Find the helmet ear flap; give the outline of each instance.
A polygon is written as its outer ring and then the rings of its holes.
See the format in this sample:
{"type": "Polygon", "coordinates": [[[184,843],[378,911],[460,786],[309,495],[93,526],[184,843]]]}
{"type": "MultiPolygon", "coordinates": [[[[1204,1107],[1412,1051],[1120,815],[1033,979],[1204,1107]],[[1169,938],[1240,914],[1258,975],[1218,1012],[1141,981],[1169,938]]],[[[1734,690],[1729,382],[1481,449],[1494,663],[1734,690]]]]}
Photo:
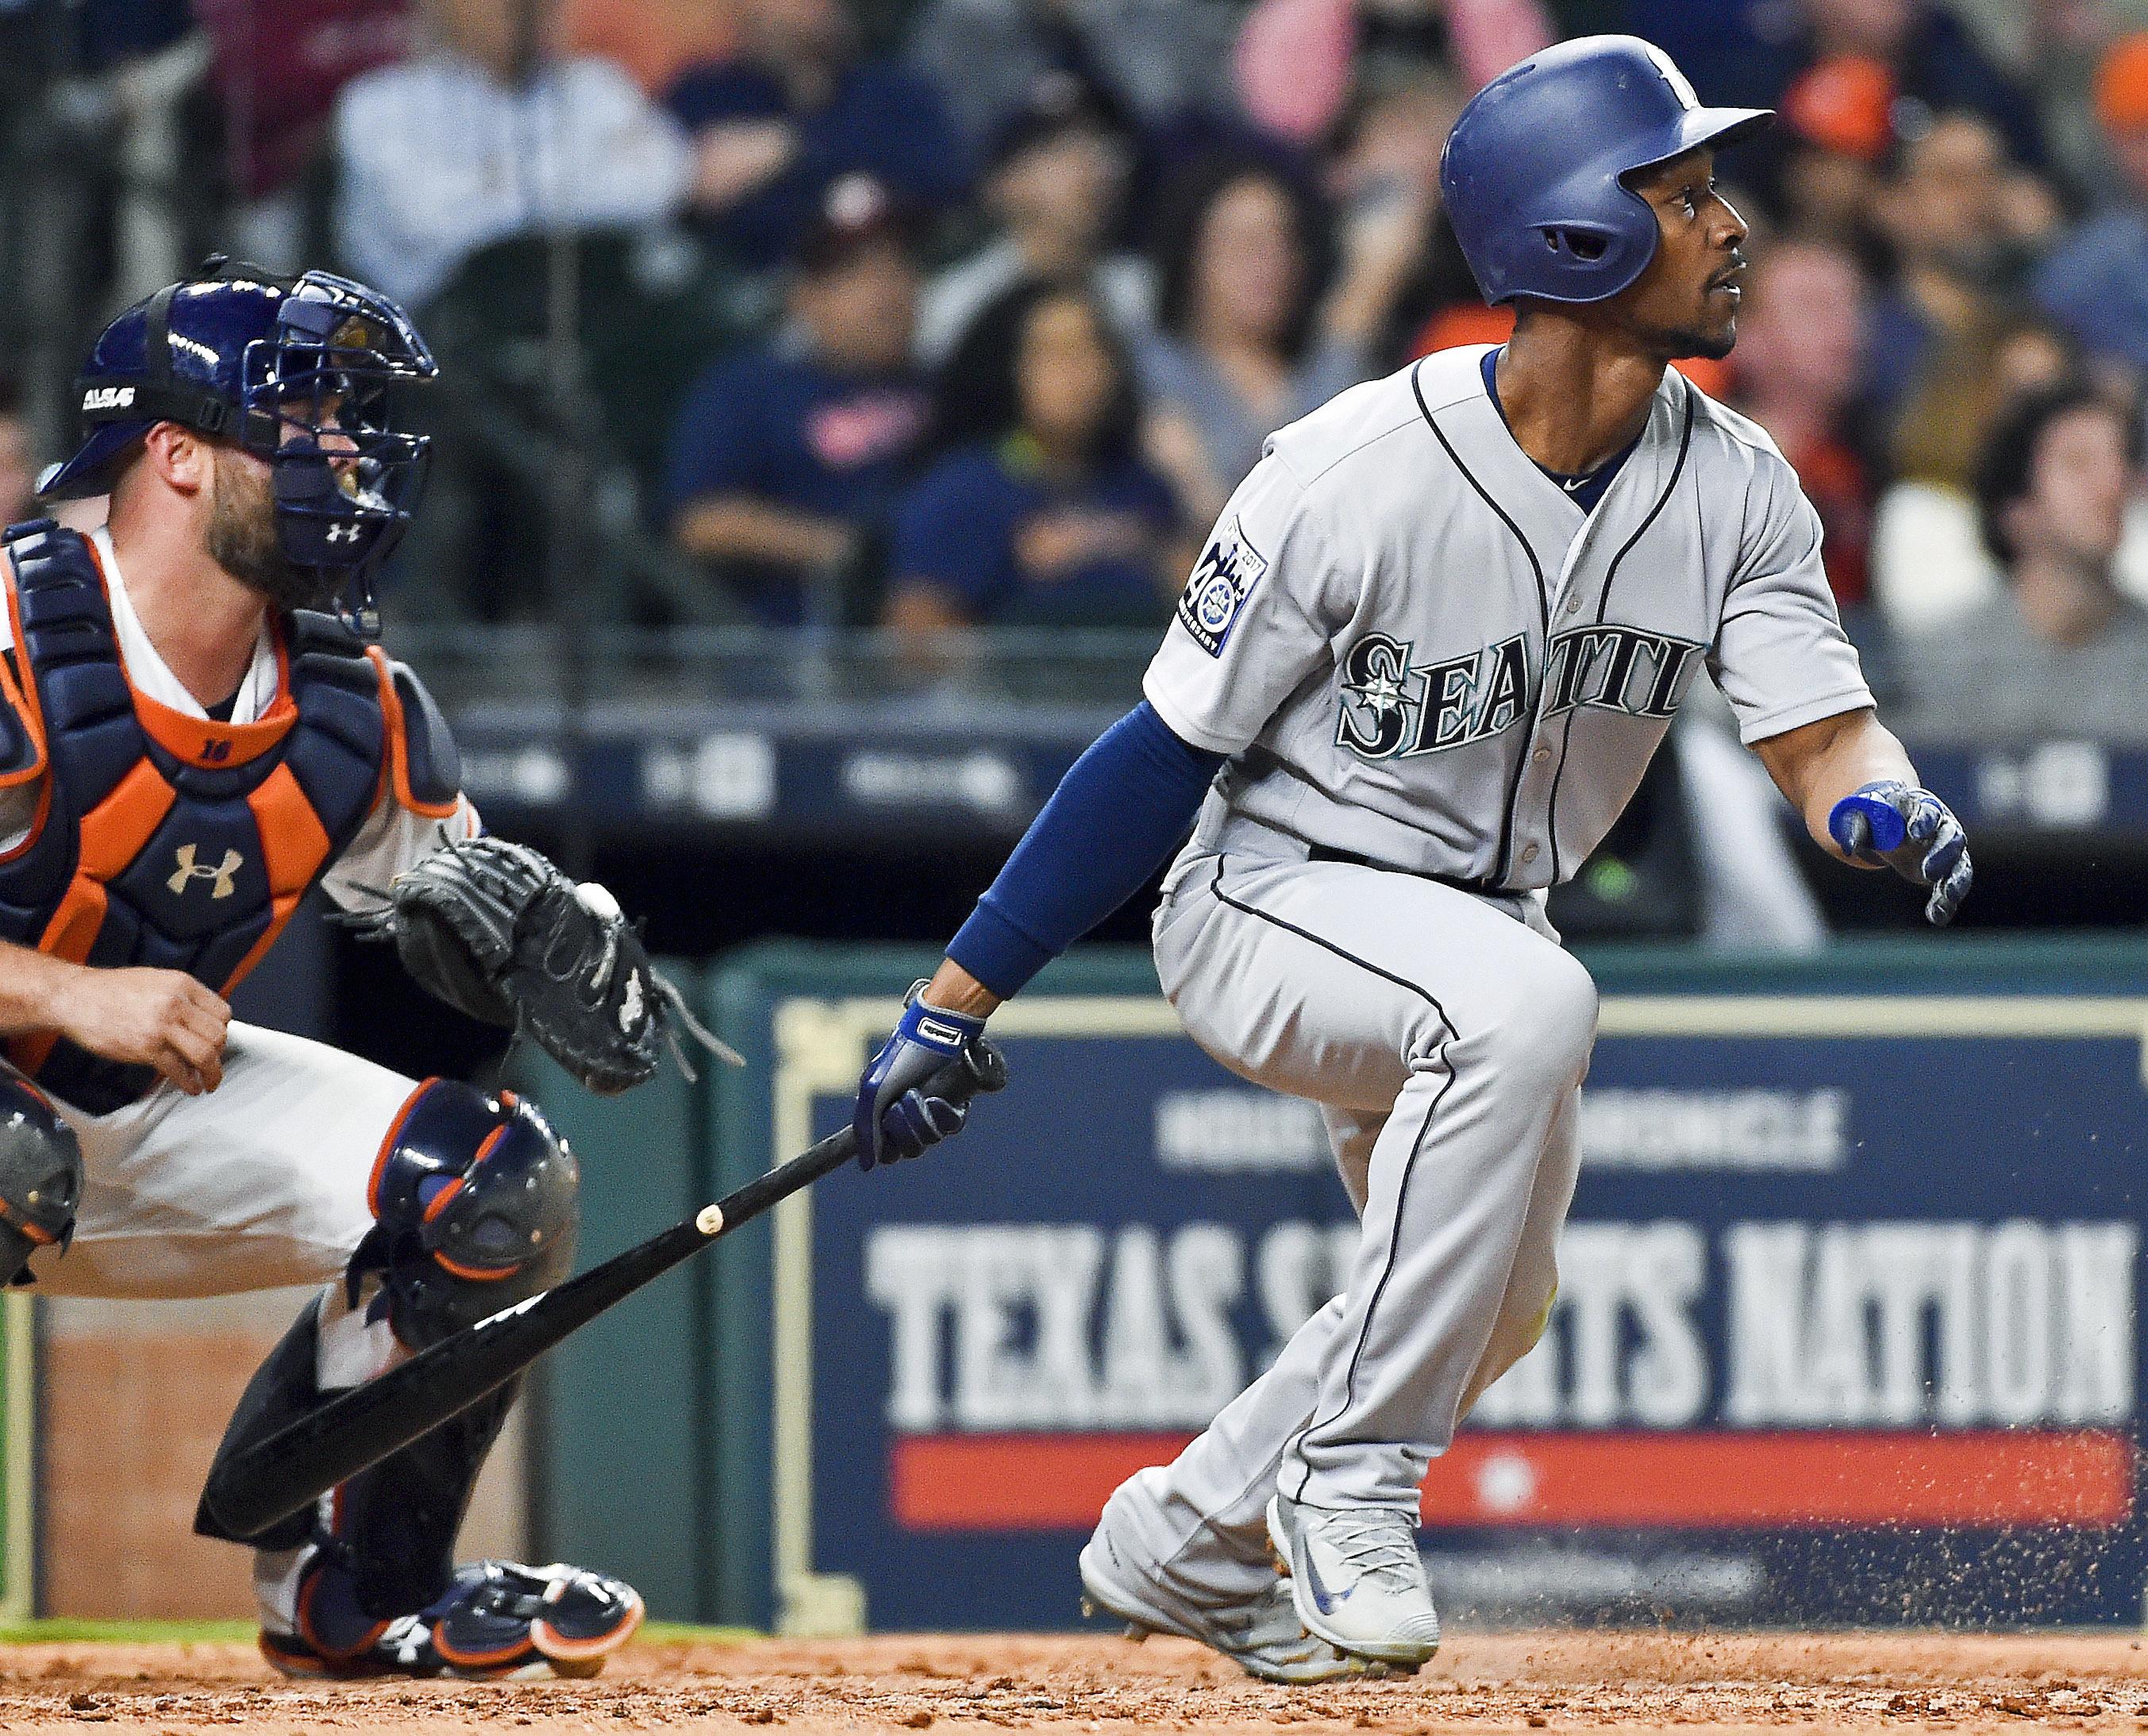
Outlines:
{"type": "Polygon", "coordinates": [[[1605,231],[1594,226],[1572,224],[1539,225],[1539,232],[1551,252],[1561,253],[1583,263],[1594,263],[1602,260],[1611,248],[1612,237],[1605,231]]]}
{"type": "Polygon", "coordinates": [[[1528,226],[1541,251],[1537,256],[1552,273],[1567,279],[1583,278],[1606,287],[1593,299],[1623,290],[1638,278],[1654,254],[1659,238],[1654,215],[1643,208],[1624,221],[1608,222],[1563,218],[1528,226]]]}

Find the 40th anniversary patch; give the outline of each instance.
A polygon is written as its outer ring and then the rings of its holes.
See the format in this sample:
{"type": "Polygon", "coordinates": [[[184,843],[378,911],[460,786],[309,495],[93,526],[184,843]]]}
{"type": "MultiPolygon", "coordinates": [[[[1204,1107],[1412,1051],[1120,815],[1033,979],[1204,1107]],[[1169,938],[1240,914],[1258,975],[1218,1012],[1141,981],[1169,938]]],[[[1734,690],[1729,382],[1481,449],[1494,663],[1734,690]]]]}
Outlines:
{"type": "Polygon", "coordinates": [[[1246,539],[1235,514],[1218,531],[1196,565],[1177,605],[1177,619],[1198,645],[1212,656],[1218,656],[1251,590],[1267,569],[1268,562],[1246,539]]]}

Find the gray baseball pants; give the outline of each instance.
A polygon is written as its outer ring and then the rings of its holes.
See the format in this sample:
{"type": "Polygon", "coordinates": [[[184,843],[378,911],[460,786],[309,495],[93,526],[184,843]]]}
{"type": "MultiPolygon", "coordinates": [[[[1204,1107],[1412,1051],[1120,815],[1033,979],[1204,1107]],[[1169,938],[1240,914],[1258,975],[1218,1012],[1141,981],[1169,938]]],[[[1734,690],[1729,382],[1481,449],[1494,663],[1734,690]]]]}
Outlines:
{"type": "Polygon", "coordinates": [[[1593,1043],[1598,996],[1585,968],[1560,948],[1535,899],[1491,900],[1411,876],[1308,859],[1303,844],[1242,821],[1229,824],[1226,842],[1197,836],[1172,869],[1155,923],[1155,952],[1163,989],[1195,1041],[1224,1066],[1257,1084],[1321,1103],[1343,1182],[1362,1222],[1361,1242],[1344,1291],[1304,1323],[1272,1365],[1168,1466],[1145,1469],[1115,1492],[1102,1520],[1122,1558],[1147,1564],[1202,1600],[1233,1600],[1272,1581],[1263,1513],[1277,1488],[1315,1508],[1418,1509],[1419,1483],[1478,1393],[1537,1342],[1556,1288],[1555,1247],[1578,1170],[1576,1103],[1593,1043]]]}

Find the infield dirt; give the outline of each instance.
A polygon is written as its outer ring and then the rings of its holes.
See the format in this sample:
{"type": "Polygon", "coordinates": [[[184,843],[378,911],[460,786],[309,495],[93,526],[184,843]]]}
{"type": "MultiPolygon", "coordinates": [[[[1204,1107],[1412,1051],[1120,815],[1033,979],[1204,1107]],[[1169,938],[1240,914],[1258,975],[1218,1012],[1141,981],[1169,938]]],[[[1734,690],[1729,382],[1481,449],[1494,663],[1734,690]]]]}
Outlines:
{"type": "Polygon", "coordinates": [[[795,1736],[834,1732],[1021,1729],[1123,1732],[1291,1728],[1294,1736],[1367,1730],[1393,1733],[1675,1728],[1689,1736],[1731,1730],[2016,1730],[2030,1723],[2105,1729],[2148,1728],[2148,1651],[2127,1636],[2000,1637],[1561,1633],[1456,1635],[1435,1663],[1412,1679],[1296,1691],[1262,1686],[1189,1643],[1077,1636],[880,1637],[851,1641],[645,1643],[631,1646],[601,1677],[587,1682],[293,1683],[271,1675],[249,1648],[232,1645],[30,1644],[0,1648],[0,1732],[57,1732],[100,1723],[172,1733],[238,1725],[251,1735],[325,1729],[434,1736],[459,1731],[535,1736],[693,1726],[782,1726],[795,1736]]]}

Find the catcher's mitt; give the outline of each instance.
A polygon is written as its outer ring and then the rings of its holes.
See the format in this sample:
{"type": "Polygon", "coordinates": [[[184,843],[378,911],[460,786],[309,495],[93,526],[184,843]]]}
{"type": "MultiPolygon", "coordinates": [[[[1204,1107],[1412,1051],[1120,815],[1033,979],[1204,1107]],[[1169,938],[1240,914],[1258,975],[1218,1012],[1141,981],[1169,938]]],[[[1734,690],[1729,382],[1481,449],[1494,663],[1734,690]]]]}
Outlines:
{"type": "Polygon", "coordinates": [[[611,1094],[644,1082],[655,1072],[665,1042],[690,1077],[694,1076],[672,1026],[681,1026],[705,1047],[737,1065],[742,1060],[694,1020],[677,988],[653,967],[639,937],[606,889],[592,883],[578,886],[539,851],[499,838],[483,836],[441,847],[395,878],[379,910],[341,919],[365,939],[393,941],[406,968],[424,987],[468,1014],[527,1034],[589,1089],[611,1094]]]}

